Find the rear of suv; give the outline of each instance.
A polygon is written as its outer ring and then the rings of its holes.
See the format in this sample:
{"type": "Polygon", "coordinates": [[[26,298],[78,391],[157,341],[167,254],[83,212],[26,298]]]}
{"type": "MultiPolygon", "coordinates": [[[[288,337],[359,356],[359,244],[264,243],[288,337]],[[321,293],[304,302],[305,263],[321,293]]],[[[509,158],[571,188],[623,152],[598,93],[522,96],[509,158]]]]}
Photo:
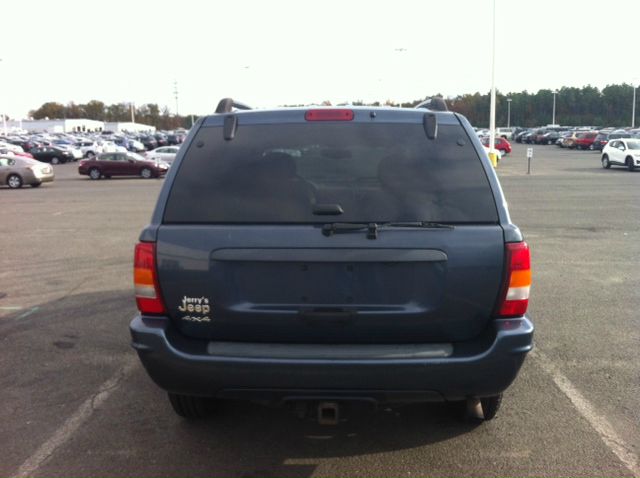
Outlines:
{"type": "Polygon", "coordinates": [[[299,108],[255,111],[228,99],[221,101],[215,114],[200,119],[190,132],[165,181],[150,224],[143,231],[135,252],[135,291],[139,312],[130,325],[133,345],[152,380],[167,391],[175,412],[188,418],[203,416],[216,399],[245,399],[277,404],[297,402],[318,404],[319,418],[336,418],[341,404],[352,399],[378,403],[401,402],[464,401],[482,411],[485,420],[495,417],[504,390],[513,382],[532,343],[533,327],[526,315],[531,279],[529,249],[516,225],[512,224],[497,177],[470,124],[463,116],[447,111],[441,99],[414,109],[382,108],[299,108]]]}

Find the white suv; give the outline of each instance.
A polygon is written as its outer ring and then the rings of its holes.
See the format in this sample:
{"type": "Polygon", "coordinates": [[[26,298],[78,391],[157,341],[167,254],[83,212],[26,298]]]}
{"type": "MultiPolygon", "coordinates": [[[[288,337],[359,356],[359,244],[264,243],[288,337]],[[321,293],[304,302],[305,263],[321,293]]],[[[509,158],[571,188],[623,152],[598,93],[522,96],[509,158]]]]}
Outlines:
{"type": "Polygon", "coordinates": [[[640,166],[640,139],[620,138],[611,141],[604,147],[601,159],[602,165],[603,168],[608,169],[613,165],[625,166],[631,171],[640,166]]]}

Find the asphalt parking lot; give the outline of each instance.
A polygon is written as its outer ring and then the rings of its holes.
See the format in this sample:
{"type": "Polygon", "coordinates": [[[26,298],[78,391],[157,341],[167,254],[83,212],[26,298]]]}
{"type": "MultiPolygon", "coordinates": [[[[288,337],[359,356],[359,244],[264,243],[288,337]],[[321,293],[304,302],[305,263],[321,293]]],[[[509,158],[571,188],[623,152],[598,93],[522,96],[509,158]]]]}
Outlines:
{"type": "Polygon", "coordinates": [[[376,412],[356,407],[339,426],[326,427],[284,411],[246,403],[227,403],[215,417],[193,424],[174,415],[164,393],[150,381],[129,345],[128,323],[136,311],[131,284],[133,247],[141,229],[149,220],[162,180],[122,179],[91,181],[77,174],[77,164],[55,165],[56,181],[36,189],[0,190],[0,246],[3,252],[0,281],[0,476],[355,476],[465,475],[608,476],[640,476],[640,208],[640,171],[602,170],[597,152],[562,150],[554,146],[535,146],[531,175],[526,175],[525,147],[515,144],[513,153],[501,161],[498,171],[514,222],[520,226],[532,249],[533,283],[530,313],[536,325],[536,347],[513,386],[506,392],[503,407],[495,420],[481,425],[459,421],[446,405],[414,405],[376,412]]]}

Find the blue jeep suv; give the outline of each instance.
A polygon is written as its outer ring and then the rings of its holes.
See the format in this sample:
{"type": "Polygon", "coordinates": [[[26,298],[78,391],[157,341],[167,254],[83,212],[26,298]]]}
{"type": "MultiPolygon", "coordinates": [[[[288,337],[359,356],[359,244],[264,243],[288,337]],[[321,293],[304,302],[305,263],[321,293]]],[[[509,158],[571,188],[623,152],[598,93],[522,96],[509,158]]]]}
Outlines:
{"type": "Polygon", "coordinates": [[[139,312],[130,325],[133,345],[150,377],[167,392],[175,412],[190,419],[205,415],[216,399],[246,399],[278,404],[292,402],[316,405],[320,421],[336,422],[340,405],[353,399],[371,402],[464,401],[482,411],[484,420],[495,417],[503,392],[515,378],[532,343],[533,327],[526,315],[531,281],[529,249],[516,225],[512,224],[498,179],[472,127],[462,115],[447,111],[443,100],[434,100],[413,109],[361,107],[252,110],[227,98],[221,101],[215,114],[199,119],[181,148],[163,186],[150,224],[143,230],[135,252],[134,283],[139,312]]]}

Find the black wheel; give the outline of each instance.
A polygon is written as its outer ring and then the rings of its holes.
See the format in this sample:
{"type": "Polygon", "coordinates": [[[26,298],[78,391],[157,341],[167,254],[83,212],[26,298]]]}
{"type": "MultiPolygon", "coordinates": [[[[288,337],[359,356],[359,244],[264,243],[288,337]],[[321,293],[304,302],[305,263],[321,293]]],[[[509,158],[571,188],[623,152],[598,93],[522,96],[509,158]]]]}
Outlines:
{"type": "Polygon", "coordinates": [[[593,151],[594,149],[594,145],[592,144],[590,145],[589,146],[589,150],[593,151]]]}
{"type": "Polygon", "coordinates": [[[140,173],[141,177],[145,179],[147,179],[151,178],[153,174],[152,171],[148,168],[143,168],[140,173]]]}
{"type": "Polygon", "coordinates": [[[547,140],[547,145],[551,145],[552,144],[552,140],[547,140]]]}
{"type": "Polygon", "coordinates": [[[51,158],[51,164],[56,165],[60,164],[61,162],[59,158],[54,156],[54,157],[51,158]]]}
{"type": "Polygon", "coordinates": [[[214,400],[209,398],[168,393],[169,400],[176,414],[187,419],[198,419],[203,418],[210,414],[212,410],[214,400]]]}
{"type": "Polygon", "coordinates": [[[36,188],[41,186],[43,184],[41,183],[34,183],[30,185],[32,186],[30,187],[36,188]]]}
{"type": "Polygon", "coordinates": [[[488,397],[484,397],[480,399],[481,404],[483,413],[483,419],[486,421],[493,419],[496,415],[500,407],[502,399],[502,394],[492,396],[488,397]]]}
{"type": "Polygon", "coordinates": [[[7,180],[7,184],[10,188],[15,189],[21,188],[23,184],[23,180],[22,179],[19,175],[15,174],[12,174],[8,176],[7,180]]]}
{"type": "Polygon", "coordinates": [[[609,160],[608,155],[604,154],[606,155],[603,155],[601,160],[602,164],[602,167],[605,169],[609,169],[611,166],[611,164],[609,160]]]}
{"type": "Polygon", "coordinates": [[[101,174],[98,168],[91,168],[89,171],[89,175],[90,179],[94,180],[98,180],[101,178],[101,174]]]}
{"type": "Polygon", "coordinates": [[[90,159],[95,157],[95,153],[92,151],[88,151],[85,155],[85,157],[90,159]]]}
{"type": "Polygon", "coordinates": [[[635,167],[633,158],[629,157],[626,160],[626,165],[628,170],[632,172],[635,170],[635,167]]]}

